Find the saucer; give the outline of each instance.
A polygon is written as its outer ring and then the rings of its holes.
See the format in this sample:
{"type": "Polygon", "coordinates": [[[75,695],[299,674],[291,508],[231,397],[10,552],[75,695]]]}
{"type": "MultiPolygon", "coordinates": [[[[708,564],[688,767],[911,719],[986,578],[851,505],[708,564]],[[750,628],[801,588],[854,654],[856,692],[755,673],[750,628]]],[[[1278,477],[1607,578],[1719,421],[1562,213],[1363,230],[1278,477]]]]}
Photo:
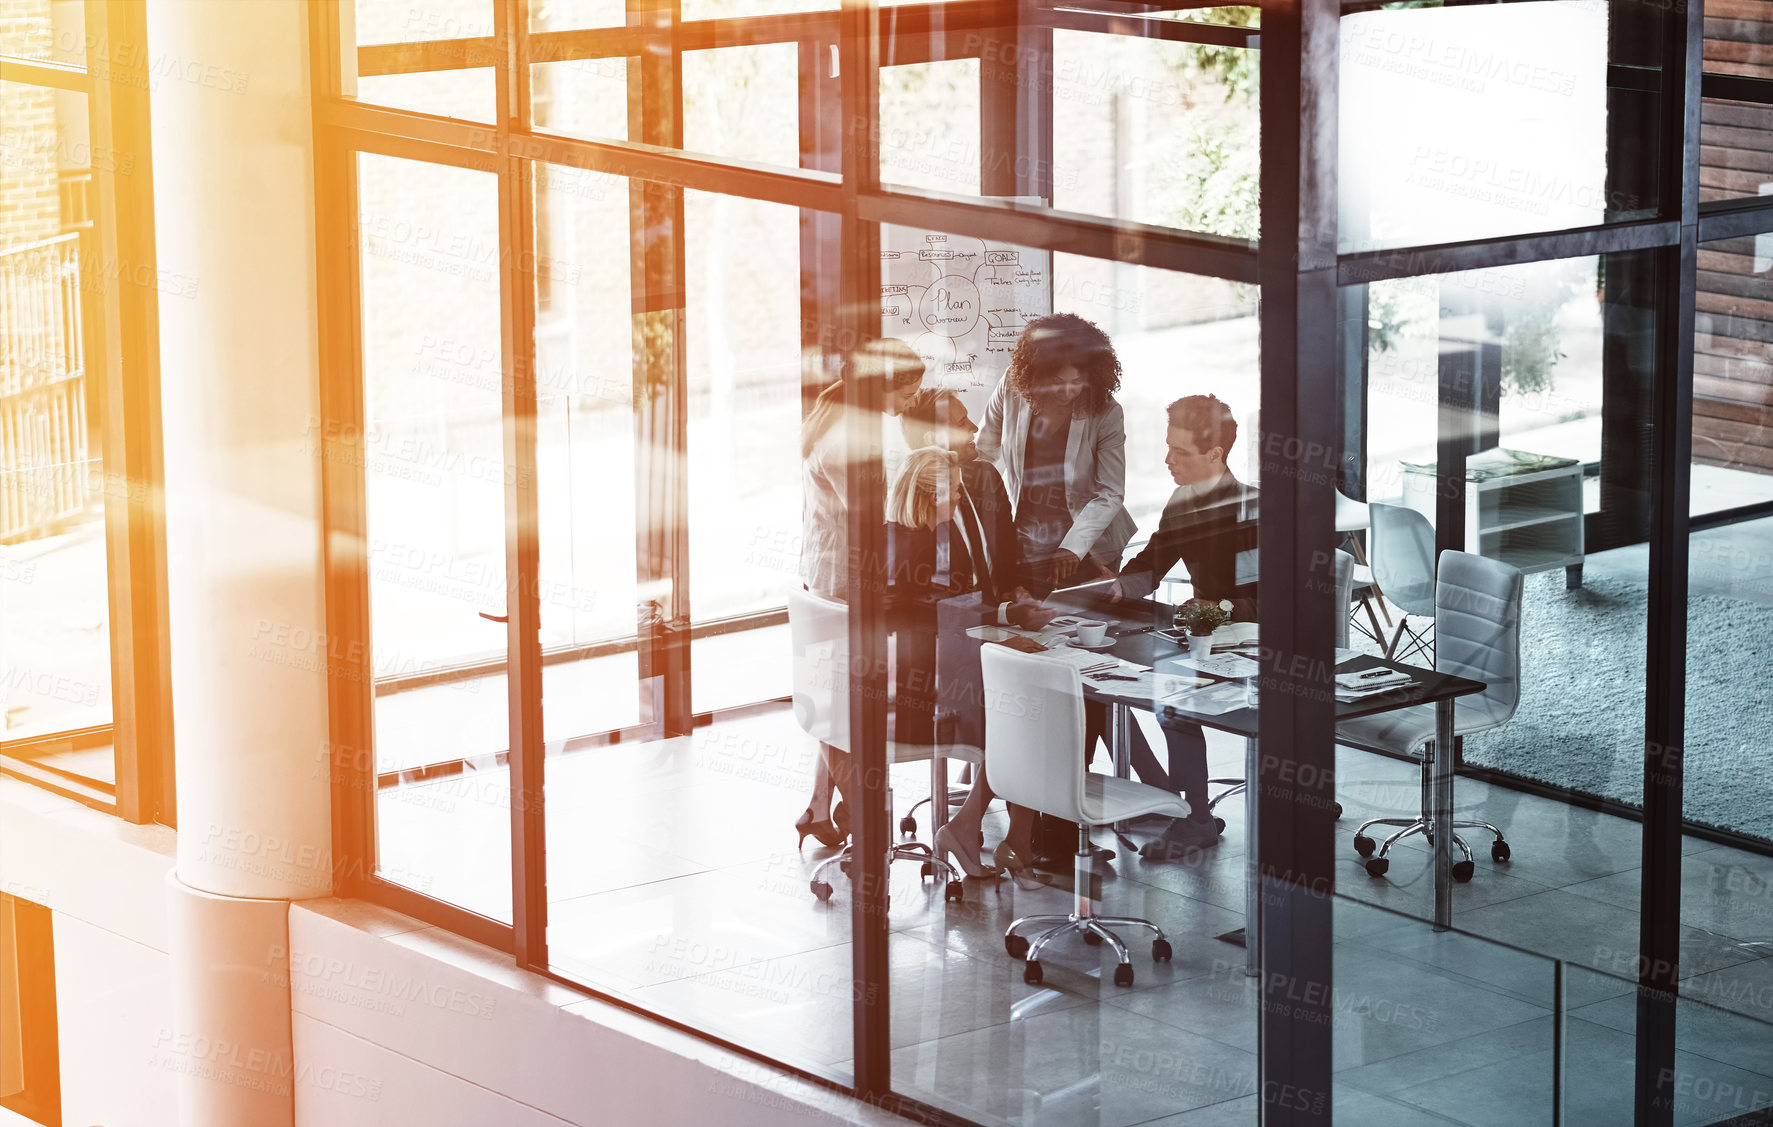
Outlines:
{"type": "Polygon", "coordinates": [[[1074,637],[1066,640],[1068,646],[1099,652],[1110,649],[1119,641],[1115,638],[1105,638],[1103,642],[1092,645],[1087,644],[1074,637]]]}

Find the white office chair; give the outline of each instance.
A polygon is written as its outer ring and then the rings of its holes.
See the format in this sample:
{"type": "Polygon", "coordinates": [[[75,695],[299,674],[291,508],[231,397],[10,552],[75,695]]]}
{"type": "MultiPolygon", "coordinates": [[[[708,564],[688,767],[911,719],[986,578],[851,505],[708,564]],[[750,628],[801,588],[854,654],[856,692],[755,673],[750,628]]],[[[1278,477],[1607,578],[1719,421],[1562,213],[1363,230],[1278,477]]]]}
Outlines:
{"type": "MultiPolygon", "coordinates": [[[[1519,631],[1523,584],[1521,571],[1509,564],[1468,553],[1449,551],[1442,554],[1435,591],[1436,671],[1486,682],[1486,691],[1455,701],[1455,731],[1460,737],[1506,724],[1518,708],[1520,693],[1519,631]]],[[[1383,876],[1388,869],[1387,852],[1399,840],[1418,833],[1433,837],[1428,757],[1422,752],[1434,740],[1437,707],[1421,705],[1339,723],[1336,741],[1366,750],[1422,756],[1421,814],[1414,818],[1374,818],[1358,828],[1353,844],[1371,876],[1383,876]],[[1403,827],[1385,839],[1374,856],[1374,840],[1366,832],[1375,825],[1403,827]]],[[[1454,820],[1452,842],[1464,853],[1464,859],[1453,866],[1455,880],[1469,881],[1475,870],[1472,851],[1456,830],[1475,827],[1493,833],[1492,860],[1500,864],[1510,859],[1510,849],[1501,830],[1487,822],[1454,820]]]]}
{"type": "Polygon", "coordinates": [[[1390,641],[1383,646],[1386,658],[1402,661],[1414,655],[1432,656],[1433,647],[1426,630],[1410,625],[1410,615],[1432,622],[1435,612],[1434,530],[1427,518],[1410,508],[1373,502],[1369,507],[1371,519],[1371,555],[1373,579],[1384,588],[1386,598],[1403,612],[1390,641]],[[1400,652],[1400,645],[1407,636],[1409,642],[1400,652]]]}
{"type": "MultiPolygon", "coordinates": [[[[1337,616],[1333,644],[1339,648],[1347,648],[1349,636],[1349,605],[1351,601],[1356,564],[1353,555],[1337,549],[1333,558],[1337,616]]],[[[1209,779],[1209,785],[1225,785],[1227,789],[1212,797],[1209,802],[1209,810],[1215,810],[1220,802],[1244,791],[1248,781],[1240,778],[1209,779]]],[[[1339,819],[1344,811],[1338,801],[1333,807],[1335,817],[1339,819]]],[[[1223,818],[1214,817],[1218,828],[1222,833],[1225,826],[1223,818]]]]}
{"type": "Polygon", "coordinates": [[[1382,592],[1373,578],[1372,572],[1360,534],[1371,527],[1368,503],[1353,500],[1337,489],[1335,506],[1335,528],[1352,552],[1355,566],[1353,576],[1353,601],[1358,607],[1351,607],[1350,613],[1364,612],[1370,626],[1358,627],[1381,646],[1385,644],[1385,630],[1391,627],[1390,615],[1384,604],[1382,592]],[[1381,628],[1379,618],[1384,617],[1385,629],[1381,628]]]}
{"type": "MultiPolygon", "coordinates": [[[[790,633],[793,656],[793,710],[797,723],[813,738],[844,752],[851,751],[850,722],[848,606],[802,591],[790,591],[788,603],[790,633]]],[[[955,746],[939,749],[888,741],[888,764],[928,761],[932,766],[932,794],[946,786],[944,758],[957,758],[976,763],[983,762],[983,753],[976,747],[955,746]]],[[[958,902],[964,897],[960,874],[924,842],[898,840],[890,847],[888,861],[918,861],[923,876],[945,877],[945,900],[958,902]]],[[[818,864],[809,883],[815,898],[827,902],[834,891],[827,874],[835,866],[848,875],[854,846],[848,843],[840,853],[818,864]]]]}
{"type": "Polygon", "coordinates": [[[1180,797],[1139,782],[1086,771],[1083,757],[1084,721],[1082,681],[1076,667],[1039,654],[1024,654],[998,644],[985,644],[981,654],[986,701],[986,758],[992,787],[1005,801],[1079,824],[1078,845],[1074,866],[1075,908],[1067,915],[1031,915],[1014,920],[1005,931],[1004,943],[1010,956],[1025,959],[1024,982],[1037,985],[1043,977],[1040,955],[1050,942],[1075,931],[1089,942],[1107,942],[1118,957],[1114,984],[1129,987],[1134,979],[1128,948],[1111,927],[1140,927],[1153,931],[1152,958],[1168,962],[1173,951],[1159,926],[1142,918],[1096,916],[1090,898],[1090,826],[1154,813],[1186,818],[1189,807],[1180,797]],[[1018,933],[1023,928],[1045,926],[1031,941],[1018,933]]]}

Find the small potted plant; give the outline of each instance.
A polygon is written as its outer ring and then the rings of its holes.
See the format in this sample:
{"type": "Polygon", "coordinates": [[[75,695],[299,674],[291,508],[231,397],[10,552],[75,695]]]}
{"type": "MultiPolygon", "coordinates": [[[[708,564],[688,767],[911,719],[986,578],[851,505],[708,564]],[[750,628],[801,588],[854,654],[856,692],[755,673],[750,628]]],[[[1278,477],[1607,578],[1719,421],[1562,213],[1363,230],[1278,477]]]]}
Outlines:
{"type": "Polygon", "coordinates": [[[1229,600],[1213,601],[1195,598],[1190,598],[1177,610],[1176,619],[1188,635],[1191,655],[1198,659],[1204,659],[1211,654],[1211,635],[1231,617],[1232,605],[1229,600]]]}

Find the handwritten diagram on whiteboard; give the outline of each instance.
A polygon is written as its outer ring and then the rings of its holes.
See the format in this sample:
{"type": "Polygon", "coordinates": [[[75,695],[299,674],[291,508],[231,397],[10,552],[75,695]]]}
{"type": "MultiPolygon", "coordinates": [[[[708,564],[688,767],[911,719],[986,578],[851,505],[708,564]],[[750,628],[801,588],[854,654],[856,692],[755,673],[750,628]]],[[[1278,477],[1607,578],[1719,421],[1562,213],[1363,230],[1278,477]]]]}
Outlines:
{"type": "Polygon", "coordinates": [[[1028,322],[1051,311],[1051,254],[983,239],[881,225],[883,335],[904,340],[926,363],[924,386],[959,390],[970,409],[977,410],[1007,369],[1013,345],[1028,322]]]}

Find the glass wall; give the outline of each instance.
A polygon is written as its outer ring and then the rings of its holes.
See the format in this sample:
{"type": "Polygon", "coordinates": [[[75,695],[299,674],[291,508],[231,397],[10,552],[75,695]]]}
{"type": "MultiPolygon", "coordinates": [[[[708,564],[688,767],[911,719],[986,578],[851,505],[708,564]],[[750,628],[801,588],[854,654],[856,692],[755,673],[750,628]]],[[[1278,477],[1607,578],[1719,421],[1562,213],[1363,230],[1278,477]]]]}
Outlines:
{"type": "MultiPolygon", "coordinates": [[[[454,118],[421,122],[339,105],[359,196],[364,434],[431,435],[453,465],[498,458],[497,483],[413,482],[383,457],[328,469],[331,490],[366,481],[370,543],[410,545],[486,580],[366,578],[379,662],[390,639],[421,666],[377,677],[374,720],[382,879],[498,923],[522,962],[905,1110],[985,1123],[1314,1122],[1331,1112],[1383,1122],[1715,1122],[1772,1100],[1754,923],[1766,837],[1754,828],[1752,647],[1758,491],[1765,217],[1694,187],[1670,179],[1687,86],[1666,70],[1674,13],[1556,0],[1475,7],[1344,5],[1335,98],[1298,96],[1289,9],[1141,13],[897,3],[878,25],[878,87],[831,5],[736,3],[670,15],[504,1],[530,81],[513,83],[467,27],[352,42],[359,100],[454,118]],[[1692,504],[1684,795],[1644,753],[1668,739],[1665,638],[1674,568],[1651,537],[1692,504]],[[1301,185],[1278,174],[1321,106],[1336,106],[1337,161],[1301,185]],[[1703,244],[1685,290],[1674,223],[1686,191],[1729,233],[1703,244]],[[446,243],[405,248],[373,219],[391,198],[430,216],[446,243]],[[1302,245],[1256,245],[1264,205],[1298,195],[1324,229],[1269,217],[1302,245]],[[1695,301],[1692,402],[1669,408],[1690,342],[1671,339],[1681,301],[1695,301]],[[1675,903],[1645,858],[1685,851],[1679,927],[1662,935],[1675,903]],[[1669,452],[1691,428],[1692,497],[1671,497],[1669,452]],[[1636,988],[1681,984],[1672,1025],[1636,988]],[[483,106],[445,95],[485,71],[483,106]]],[[[1752,49],[1706,50],[1751,77],[1752,49]]]]}

